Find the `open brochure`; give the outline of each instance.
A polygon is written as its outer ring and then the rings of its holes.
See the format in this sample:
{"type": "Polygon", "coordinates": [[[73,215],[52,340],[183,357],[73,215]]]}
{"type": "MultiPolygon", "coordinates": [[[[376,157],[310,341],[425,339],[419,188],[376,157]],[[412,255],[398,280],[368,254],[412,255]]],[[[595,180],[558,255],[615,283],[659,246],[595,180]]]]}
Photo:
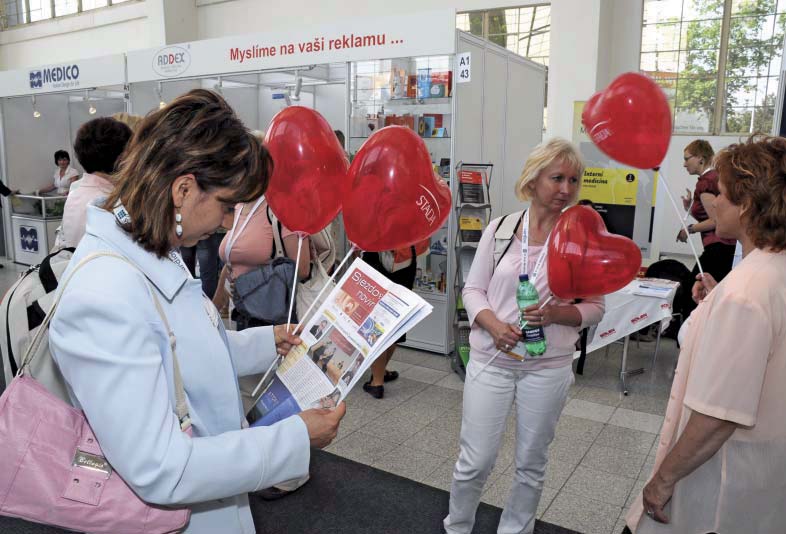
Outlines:
{"type": "Polygon", "coordinates": [[[316,312],[306,324],[300,336],[303,342],[298,347],[293,347],[284,359],[279,358],[263,379],[255,398],[260,417],[252,426],[267,426],[306,409],[316,407],[334,407],[343,400],[376,358],[395,342],[402,335],[431,313],[433,307],[412,291],[389,280],[360,259],[356,259],[316,312]]]}
{"type": "Polygon", "coordinates": [[[667,299],[679,287],[679,283],[671,280],[654,278],[636,278],[624,288],[620,292],[636,295],[653,297],[667,299]]]}

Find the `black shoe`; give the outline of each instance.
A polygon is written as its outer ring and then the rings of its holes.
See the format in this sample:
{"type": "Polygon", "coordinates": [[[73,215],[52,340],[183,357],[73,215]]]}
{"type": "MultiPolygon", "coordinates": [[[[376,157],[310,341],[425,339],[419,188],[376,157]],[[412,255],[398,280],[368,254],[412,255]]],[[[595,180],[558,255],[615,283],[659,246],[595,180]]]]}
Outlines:
{"type": "Polygon", "coordinates": [[[370,394],[373,398],[382,399],[384,396],[384,385],[375,386],[371,385],[371,381],[364,383],[363,390],[370,394]]]}
{"type": "Polygon", "coordinates": [[[384,376],[384,381],[385,383],[394,381],[399,377],[399,373],[396,371],[387,371],[386,369],[384,376]]]}

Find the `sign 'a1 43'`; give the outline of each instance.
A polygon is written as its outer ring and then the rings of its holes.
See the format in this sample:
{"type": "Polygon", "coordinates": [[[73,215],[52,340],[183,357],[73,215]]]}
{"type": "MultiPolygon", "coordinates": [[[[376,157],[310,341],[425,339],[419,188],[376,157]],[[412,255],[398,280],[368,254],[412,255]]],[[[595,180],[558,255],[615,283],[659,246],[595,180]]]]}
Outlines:
{"type": "Polygon", "coordinates": [[[457,55],[456,59],[457,83],[466,83],[471,81],[471,52],[464,52],[457,55]]]}

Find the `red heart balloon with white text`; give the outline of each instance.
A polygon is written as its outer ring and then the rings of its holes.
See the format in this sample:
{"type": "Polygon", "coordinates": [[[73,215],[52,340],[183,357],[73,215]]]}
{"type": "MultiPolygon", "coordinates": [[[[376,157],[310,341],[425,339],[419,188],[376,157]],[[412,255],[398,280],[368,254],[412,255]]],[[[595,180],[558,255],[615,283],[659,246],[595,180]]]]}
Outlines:
{"type": "Polygon", "coordinates": [[[642,256],[638,245],[627,237],[608,233],[600,215],[591,208],[584,206],[573,206],[564,212],[553,229],[548,251],[548,276],[549,286],[553,294],[559,298],[568,300],[608,294],[623,288],[635,278],[641,265],[642,256]]]}
{"type": "Polygon", "coordinates": [[[585,106],[582,115],[582,121],[589,136],[598,148],[615,160],[637,168],[649,169],[660,166],[668,149],[672,133],[671,111],[663,90],[651,79],[643,74],[631,72],[618,76],[606,89],[592,96],[585,106]]]}
{"type": "Polygon", "coordinates": [[[388,126],[372,134],[357,153],[350,166],[343,194],[342,212],[346,234],[350,241],[363,251],[383,251],[406,247],[429,237],[443,225],[449,214],[452,204],[450,189],[445,183],[437,179],[434,173],[430,155],[423,140],[411,129],[401,126],[388,126]]]}

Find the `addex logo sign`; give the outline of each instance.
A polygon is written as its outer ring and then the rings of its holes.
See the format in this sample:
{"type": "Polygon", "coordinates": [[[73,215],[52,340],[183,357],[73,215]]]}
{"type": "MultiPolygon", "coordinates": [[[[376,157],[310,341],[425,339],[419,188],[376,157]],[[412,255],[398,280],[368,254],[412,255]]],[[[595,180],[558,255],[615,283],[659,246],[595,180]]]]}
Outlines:
{"type": "Polygon", "coordinates": [[[165,77],[175,77],[185,72],[189,67],[191,63],[190,53],[187,49],[176,46],[172,46],[161,49],[154,54],[152,68],[159,75],[165,77]]]}
{"type": "Polygon", "coordinates": [[[47,88],[60,89],[65,89],[77,87],[80,85],[79,77],[80,73],[79,66],[75,64],[72,65],[52,67],[30,71],[29,76],[30,89],[43,89],[47,88]]]}

